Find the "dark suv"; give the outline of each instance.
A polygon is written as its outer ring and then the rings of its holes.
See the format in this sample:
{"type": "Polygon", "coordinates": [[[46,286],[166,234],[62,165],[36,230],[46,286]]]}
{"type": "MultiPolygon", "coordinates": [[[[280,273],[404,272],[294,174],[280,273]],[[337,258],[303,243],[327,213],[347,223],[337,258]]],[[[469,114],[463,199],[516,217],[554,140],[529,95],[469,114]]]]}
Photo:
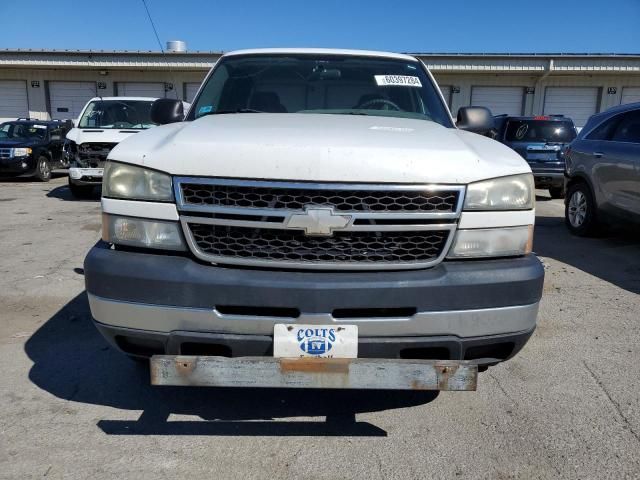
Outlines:
{"type": "Polygon", "coordinates": [[[71,127],[70,122],[52,121],[42,121],[34,119],[19,119],[15,121],[0,123],[0,176],[23,177],[35,177],[41,181],[50,181],[52,169],[68,166],[63,155],[63,144],[66,133],[71,127]]]}
{"type": "Polygon", "coordinates": [[[569,146],[566,156],[567,194],[565,212],[566,224],[570,231],[576,235],[585,236],[596,232],[600,223],[618,223],[640,222],[640,102],[616,107],[595,115],[590,118],[576,140],[569,146]]]}
{"type": "Polygon", "coordinates": [[[521,155],[529,164],[534,174],[536,188],[548,189],[552,198],[562,198],[564,194],[564,175],[565,165],[564,152],[569,143],[576,138],[577,133],[573,122],[570,118],[560,115],[525,117],[518,117],[503,115],[495,116],[496,139],[510,147],[521,155]]]}

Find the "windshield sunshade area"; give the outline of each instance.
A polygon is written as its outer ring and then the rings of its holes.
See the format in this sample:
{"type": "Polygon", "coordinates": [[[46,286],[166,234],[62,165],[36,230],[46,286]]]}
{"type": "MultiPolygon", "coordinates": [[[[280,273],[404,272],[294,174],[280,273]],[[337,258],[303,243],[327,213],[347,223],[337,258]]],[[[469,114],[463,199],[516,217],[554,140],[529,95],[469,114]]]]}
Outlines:
{"type": "Polygon", "coordinates": [[[576,137],[576,133],[571,122],[548,121],[542,120],[513,120],[508,123],[505,135],[505,140],[512,142],[535,142],[558,143],[569,143],[576,137]]]}
{"type": "Polygon", "coordinates": [[[24,124],[20,123],[8,122],[0,125],[0,139],[23,140],[43,140],[47,135],[47,128],[43,125],[24,124]]]}
{"type": "Polygon", "coordinates": [[[127,129],[146,129],[155,125],[150,118],[150,110],[153,102],[140,100],[98,100],[92,102],[88,105],[81,118],[78,125],[80,128],[127,129]]]}
{"type": "Polygon", "coordinates": [[[371,115],[431,120],[448,127],[453,126],[436,88],[420,63],[408,60],[344,55],[308,55],[299,56],[285,55],[253,55],[233,56],[223,59],[208,79],[189,114],[189,120],[213,114],[265,112],[272,113],[310,113],[333,114],[371,115]]]}

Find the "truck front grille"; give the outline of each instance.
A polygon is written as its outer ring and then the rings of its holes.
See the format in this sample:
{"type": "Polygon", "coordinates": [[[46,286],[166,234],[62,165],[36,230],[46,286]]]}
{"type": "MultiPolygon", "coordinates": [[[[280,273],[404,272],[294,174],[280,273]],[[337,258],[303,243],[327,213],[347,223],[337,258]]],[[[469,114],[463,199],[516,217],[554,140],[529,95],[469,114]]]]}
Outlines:
{"type": "Polygon", "coordinates": [[[80,161],[90,167],[103,167],[106,159],[111,150],[117,145],[117,143],[99,142],[86,142],[88,143],[83,143],[78,146],[78,156],[80,161]]]}
{"type": "Polygon", "coordinates": [[[12,158],[12,149],[10,148],[0,148],[0,159],[7,159],[12,158]]]}
{"type": "Polygon", "coordinates": [[[211,263],[272,268],[355,270],[377,270],[425,268],[435,265],[443,259],[453,238],[464,195],[464,186],[412,185],[384,185],[272,182],[182,177],[175,179],[174,190],[186,239],[195,256],[211,263]]]}
{"type": "Polygon", "coordinates": [[[305,235],[303,231],[259,229],[218,225],[190,224],[188,226],[199,250],[214,256],[241,259],[254,259],[273,262],[295,262],[308,263],[329,262],[337,264],[352,263],[403,263],[431,261],[440,255],[449,236],[449,230],[438,230],[418,232],[336,232],[332,237],[313,237],[305,235]]]}
{"type": "Polygon", "coordinates": [[[302,210],[308,205],[330,206],[339,211],[348,212],[352,211],[393,212],[405,211],[410,212],[455,212],[460,191],[453,191],[359,190],[357,185],[352,186],[353,190],[322,190],[306,188],[278,188],[232,185],[213,185],[185,183],[181,185],[183,199],[186,205],[207,205],[246,208],[261,208],[295,210],[302,210]]]}

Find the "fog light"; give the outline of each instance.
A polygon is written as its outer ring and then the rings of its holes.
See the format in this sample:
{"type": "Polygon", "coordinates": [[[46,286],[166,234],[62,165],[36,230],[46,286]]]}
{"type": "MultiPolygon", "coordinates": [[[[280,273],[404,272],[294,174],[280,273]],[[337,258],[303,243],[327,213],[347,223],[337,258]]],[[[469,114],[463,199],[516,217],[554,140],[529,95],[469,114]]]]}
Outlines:
{"type": "Polygon", "coordinates": [[[21,166],[24,170],[25,169],[29,166],[28,165],[27,163],[23,161],[22,163],[21,161],[21,166]]]}

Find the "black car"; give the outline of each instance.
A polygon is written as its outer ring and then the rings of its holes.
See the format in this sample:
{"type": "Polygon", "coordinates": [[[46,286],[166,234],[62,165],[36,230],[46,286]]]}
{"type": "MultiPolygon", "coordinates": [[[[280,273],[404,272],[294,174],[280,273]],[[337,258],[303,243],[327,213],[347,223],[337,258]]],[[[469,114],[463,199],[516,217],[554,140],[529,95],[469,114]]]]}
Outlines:
{"type": "Polygon", "coordinates": [[[54,121],[42,121],[34,119],[17,119],[19,120],[0,123],[0,177],[34,177],[43,182],[50,181],[52,169],[69,166],[63,156],[63,144],[66,133],[71,127],[70,122],[54,121]]]}
{"type": "Polygon", "coordinates": [[[510,147],[517,152],[529,163],[534,175],[536,188],[548,189],[552,198],[562,198],[564,194],[564,178],[565,162],[564,155],[569,143],[575,139],[577,134],[574,123],[570,118],[560,115],[525,117],[520,117],[501,115],[495,117],[496,139],[510,147]]]}

